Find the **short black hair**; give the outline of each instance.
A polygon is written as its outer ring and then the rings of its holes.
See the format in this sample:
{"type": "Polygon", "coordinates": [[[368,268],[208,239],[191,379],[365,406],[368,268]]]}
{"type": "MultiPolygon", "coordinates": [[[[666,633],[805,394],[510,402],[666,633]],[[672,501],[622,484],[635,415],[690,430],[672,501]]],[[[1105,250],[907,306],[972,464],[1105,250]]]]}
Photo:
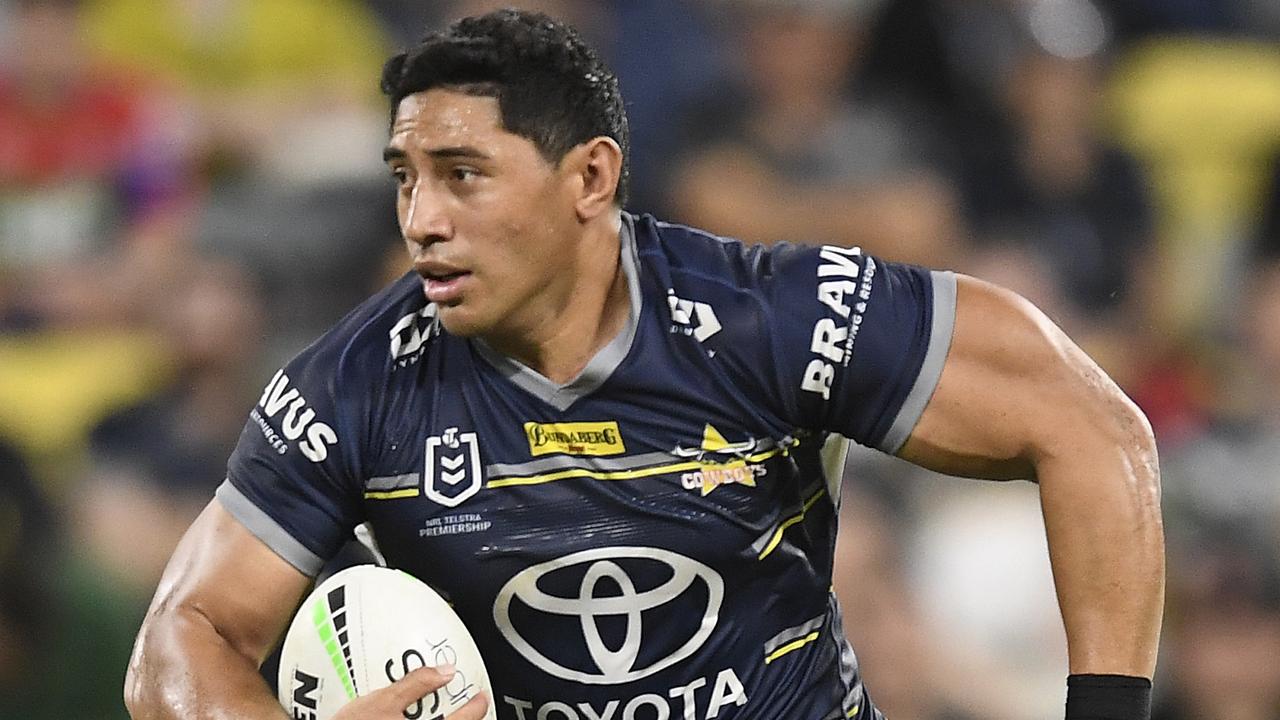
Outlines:
{"type": "Polygon", "coordinates": [[[506,9],[474,17],[462,18],[442,31],[428,33],[419,44],[392,57],[383,68],[381,90],[390,99],[392,119],[400,102],[407,96],[437,87],[456,89],[471,94],[493,97],[498,101],[503,129],[531,141],[549,162],[558,163],[570,149],[600,135],[612,138],[622,149],[622,167],[615,201],[622,207],[627,201],[629,178],[629,128],[617,78],[573,27],[540,13],[506,9]]]}

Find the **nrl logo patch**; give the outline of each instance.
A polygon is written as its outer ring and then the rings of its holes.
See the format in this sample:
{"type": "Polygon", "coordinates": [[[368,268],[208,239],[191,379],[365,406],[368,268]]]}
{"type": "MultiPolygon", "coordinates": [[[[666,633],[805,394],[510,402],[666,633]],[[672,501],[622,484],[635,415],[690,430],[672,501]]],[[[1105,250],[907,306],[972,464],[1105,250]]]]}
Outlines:
{"type": "Polygon", "coordinates": [[[456,507],[479,491],[483,478],[476,432],[461,432],[455,427],[449,427],[442,435],[427,437],[425,449],[425,466],[423,480],[423,492],[426,497],[446,507],[456,507]]]}

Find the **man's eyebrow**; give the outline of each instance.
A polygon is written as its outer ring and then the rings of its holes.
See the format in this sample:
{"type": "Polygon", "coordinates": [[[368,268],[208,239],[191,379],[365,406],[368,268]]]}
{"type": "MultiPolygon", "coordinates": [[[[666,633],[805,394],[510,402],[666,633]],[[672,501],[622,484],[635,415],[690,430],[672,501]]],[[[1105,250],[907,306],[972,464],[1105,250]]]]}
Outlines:
{"type": "Polygon", "coordinates": [[[439,159],[463,158],[478,159],[490,159],[490,155],[470,146],[450,146],[430,150],[426,152],[431,157],[439,159]]]}
{"type": "MultiPolygon", "coordinates": [[[[470,146],[448,146],[429,150],[425,153],[435,159],[467,158],[472,159],[491,159],[490,155],[470,146]]],[[[383,149],[383,162],[406,159],[407,154],[404,149],[393,146],[389,146],[383,149]]]]}

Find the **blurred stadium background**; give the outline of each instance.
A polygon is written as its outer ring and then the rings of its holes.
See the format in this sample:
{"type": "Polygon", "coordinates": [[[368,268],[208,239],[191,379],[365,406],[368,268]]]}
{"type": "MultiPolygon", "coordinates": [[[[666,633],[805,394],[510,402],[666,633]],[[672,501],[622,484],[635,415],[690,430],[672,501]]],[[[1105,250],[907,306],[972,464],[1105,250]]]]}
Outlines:
{"type": "MultiPolygon", "coordinates": [[[[634,209],[756,241],[784,239],[859,245],[888,258],[954,268],[1003,283],[1034,299],[1088,349],[1150,415],[1162,447],[1170,588],[1157,690],[1160,720],[1274,720],[1280,717],[1280,67],[1280,3],[1273,0],[565,0],[527,3],[418,0],[0,0],[0,720],[125,718],[119,691],[132,638],[171,547],[218,483],[247,411],[276,367],[374,289],[405,270],[380,151],[387,116],[376,86],[381,60],[435,21],[504,4],[534,6],[575,22],[617,68],[633,125],[634,209]]],[[[894,720],[1027,720],[1060,716],[1065,659],[1034,486],[941,479],[870,452],[851,457],[844,498],[838,588],[872,690],[894,720]]]]}

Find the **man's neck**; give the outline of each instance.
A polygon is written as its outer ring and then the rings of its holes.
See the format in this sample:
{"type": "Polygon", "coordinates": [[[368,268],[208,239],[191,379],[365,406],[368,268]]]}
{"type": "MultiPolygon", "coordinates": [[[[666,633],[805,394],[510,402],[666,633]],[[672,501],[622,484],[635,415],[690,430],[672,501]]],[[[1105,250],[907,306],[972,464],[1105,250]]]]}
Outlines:
{"type": "Polygon", "coordinates": [[[490,347],[522,363],[558,385],[563,385],[577,377],[596,354],[624,329],[630,313],[630,297],[627,278],[620,259],[620,242],[621,218],[617,217],[616,222],[602,223],[600,229],[584,237],[579,255],[566,270],[566,282],[563,287],[549,289],[521,332],[485,338],[490,347]]]}

